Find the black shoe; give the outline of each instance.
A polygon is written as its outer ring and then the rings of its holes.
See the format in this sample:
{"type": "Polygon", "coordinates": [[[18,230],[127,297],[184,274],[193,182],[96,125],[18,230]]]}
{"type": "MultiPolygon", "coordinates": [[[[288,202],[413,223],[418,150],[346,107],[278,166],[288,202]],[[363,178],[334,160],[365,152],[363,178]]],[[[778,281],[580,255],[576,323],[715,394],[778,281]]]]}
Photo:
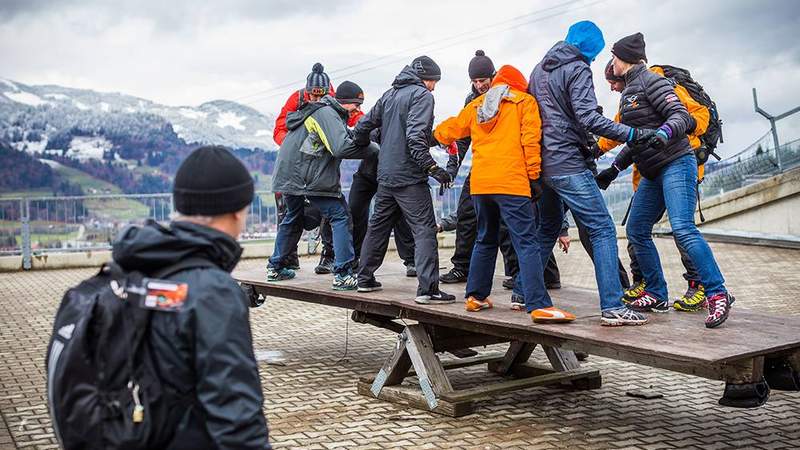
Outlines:
{"type": "Polygon", "coordinates": [[[334,267],[334,262],[333,258],[325,255],[321,256],[319,264],[316,266],[314,270],[316,274],[328,274],[333,273],[334,267]]]}
{"type": "Polygon", "coordinates": [[[455,303],[455,296],[450,294],[439,291],[440,292],[429,294],[425,294],[415,297],[415,302],[419,304],[448,304],[455,303]]]}
{"type": "Polygon", "coordinates": [[[467,281],[467,272],[456,268],[452,268],[449,272],[445,274],[440,276],[440,281],[447,284],[462,283],[467,281]]]}
{"type": "Polygon", "coordinates": [[[299,270],[300,266],[299,259],[296,253],[287,258],[285,267],[292,270],[299,270]]]}
{"type": "Polygon", "coordinates": [[[505,289],[513,290],[515,286],[515,281],[514,277],[510,277],[503,281],[502,284],[505,289]]]}
{"type": "Polygon", "coordinates": [[[406,270],[406,277],[417,277],[417,272],[414,263],[407,263],[405,264],[406,270]]]}
{"type": "Polygon", "coordinates": [[[382,283],[377,282],[374,278],[366,282],[359,281],[357,289],[358,292],[371,292],[378,291],[382,289],[382,283]]]}

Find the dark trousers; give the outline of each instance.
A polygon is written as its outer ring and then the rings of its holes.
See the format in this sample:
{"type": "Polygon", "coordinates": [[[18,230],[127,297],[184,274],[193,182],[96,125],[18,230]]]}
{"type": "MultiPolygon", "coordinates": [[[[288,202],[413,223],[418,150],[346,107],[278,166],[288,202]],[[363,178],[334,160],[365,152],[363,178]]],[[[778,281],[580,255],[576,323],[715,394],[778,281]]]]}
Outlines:
{"type": "Polygon", "coordinates": [[[379,185],[374,198],[374,208],[362,246],[358,278],[360,282],[367,282],[373,279],[375,271],[382,265],[388,246],[391,231],[395,224],[404,217],[411,230],[414,242],[414,258],[418,282],[417,295],[427,295],[439,292],[438,242],[436,236],[436,220],[429,186],[426,182],[409,186],[395,188],[379,185]]]}
{"type": "Polygon", "coordinates": [[[467,296],[473,296],[481,300],[487,298],[491,291],[499,242],[499,225],[502,218],[509,227],[509,233],[516,252],[519,256],[520,274],[516,281],[522,286],[515,286],[515,292],[519,291],[523,295],[527,311],[553,306],[547,295],[543,278],[542,259],[539,254],[539,245],[536,240],[536,222],[530,198],[521,196],[493,194],[473,196],[478,222],[478,234],[472,255],[466,290],[467,296]]]}
{"type": "MultiPolygon", "coordinates": [[[[590,239],[590,235],[588,230],[578,218],[573,215],[578,232],[581,244],[589,256],[592,261],[594,261],[594,254],[592,245],[590,239]]],[[[620,283],[623,289],[628,289],[631,284],[625,267],[618,257],[618,268],[620,283]]]]}
{"type": "MultiPolygon", "coordinates": [[[[330,222],[327,218],[323,217],[320,226],[320,236],[323,246],[322,254],[328,257],[334,258],[333,235],[330,222]]],[[[282,195],[275,193],[277,212],[278,225],[283,221],[287,212],[286,204],[282,195]]],[[[303,219],[294,221],[289,235],[292,240],[300,241],[304,228],[303,219]]],[[[287,261],[294,262],[299,261],[296,246],[287,257],[287,261]]],[[[312,205],[311,208],[317,208],[312,205]]]]}
{"type": "MultiPolygon", "coordinates": [[[[378,185],[360,174],[354,173],[348,200],[353,224],[353,242],[356,255],[360,255],[363,242],[367,232],[370,208],[370,204],[378,189],[378,185]]],[[[393,226],[394,237],[399,257],[407,264],[414,264],[414,241],[413,236],[405,218],[401,216],[393,226]]]]}
{"type": "Polygon", "coordinates": [[[558,267],[557,262],[552,251],[550,256],[544,268],[544,281],[546,285],[560,284],[560,271],[558,267]]]}
{"type": "MultiPolygon", "coordinates": [[[[457,211],[456,240],[454,254],[451,260],[454,268],[469,273],[470,262],[477,235],[477,220],[475,206],[470,191],[470,176],[466,176],[460,195],[457,211]]],[[[500,232],[500,249],[503,255],[506,276],[515,276],[519,270],[516,255],[505,223],[501,219],[500,232]]]]}
{"type": "MultiPolygon", "coordinates": [[[[695,266],[687,252],[680,244],[676,238],[675,243],[680,255],[682,263],[686,271],[684,272],[683,276],[685,280],[700,283],[700,276],[695,266]]],[[[631,261],[630,266],[634,283],[637,283],[645,279],[640,269],[633,244],[629,240],[627,247],[628,253],[631,261]]]]}

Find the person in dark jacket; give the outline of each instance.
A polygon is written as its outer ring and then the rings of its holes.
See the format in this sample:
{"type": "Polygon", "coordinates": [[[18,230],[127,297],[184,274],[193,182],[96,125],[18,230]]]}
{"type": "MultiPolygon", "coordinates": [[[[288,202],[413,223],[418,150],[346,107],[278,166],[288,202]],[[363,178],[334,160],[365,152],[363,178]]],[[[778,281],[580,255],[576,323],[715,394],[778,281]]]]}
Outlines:
{"type": "MultiPolygon", "coordinates": [[[[456,230],[455,250],[451,259],[452,269],[439,277],[442,283],[459,283],[466,282],[473,248],[477,235],[477,218],[470,191],[470,175],[468,174],[464,181],[458,200],[456,230]]],[[[468,73],[471,83],[470,92],[464,101],[464,106],[489,90],[496,71],[492,61],[483,50],[476,50],[475,55],[471,60],[468,66],[468,73]]],[[[518,261],[505,223],[501,221],[500,232],[500,249],[503,256],[506,276],[513,278],[519,271],[518,261]]],[[[472,142],[470,136],[456,141],[457,151],[450,154],[446,169],[452,178],[456,178],[460,167],[472,142]]]]}
{"type": "Polygon", "coordinates": [[[601,31],[593,22],[584,21],[571,25],[565,40],[556,43],[534,69],[530,77],[529,92],[534,95],[539,105],[542,122],[542,175],[544,190],[539,206],[540,220],[538,239],[543,258],[549,257],[560,231],[564,213],[563,203],[572,211],[573,215],[587,227],[596,262],[595,273],[600,295],[601,324],[609,326],[628,325],[640,325],[647,322],[647,317],[624,306],[621,301],[623,294],[617,270],[618,252],[616,238],[616,229],[601,193],[587,165],[590,151],[587,147],[587,132],[638,145],[650,139],[654,132],[648,129],[637,129],[613,122],[599,112],[589,65],[596,57],[605,45],[601,31]]]}
{"type": "Polygon", "coordinates": [[[188,294],[182,308],[176,314],[153,314],[145,341],[152,350],[161,381],[177,392],[195,397],[189,407],[182,411],[169,448],[215,448],[270,449],[267,424],[262,410],[263,398],[257,363],[253,351],[249,315],[249,303],[230,273],[239,261],[242,249],[236,240],[245,226],[248,209],[254,194],[254,184],[249,172],[231,152],[221,147],[201,147],[188,156],[176,173],[173,192],[174,205],[178,215],[167,228],[153,221],[144,226],[127,228],[113,243],[113,260],[124,269],[152,274],[188,259],[200,259],[211,263],[211,267],[186,268],[165,277],[169,280],[188,284],[188,294]]]}
{"type": "Polygon", "coordinates": [[[269,261],[267,272],[267,281],[278,281],[294,278],[295,272],[287,267],[287,258],[292,250],[296,248],[299,236],[293,230],[303,214],[303,203],[306,198],[319,208],[323,216],[331,222],[335,257],[333,290],[355,290],[357,284],[351,264],[354,259],[349,211],[341,191],[340,178],[341,159],[359,159],[377,152],[377,145],[356,146],[345,123],[351,111],[360,107],[360,103],[350,100],[344,100],[352,103],[341,103],[329,96],[325,96],[319,102],[308,104],[300,110],[289,114],[287,121],[289,132],[280,148],[273,175],[273,191],[284,195],[287,206],[287,214],[279,226],[274,252],[269,261]]]}
{"type": "Polygon", "coordinates": [[[657,251],[652,239],[652,227],[666,209],[673,233],[680,246],[684,248],[697,269],[706,292],[708,313],[705,322],[706,327],[715,328],[726,321],[734,299],[726,290],[723,277],[710,248],[695,225],[694,212],[696,207],[698,170],[695,157],[687,136],[687,131],[693,129],[696,124],[676,94],[673,85],[665,78],[648,70],[644,63],[646,59],[644,36],[640,33],[636,33],[620,40],[612,47],[614,74],[625,78],[625,87],[621,97],[619,111],[621,122],[632,126],[658,129],[646,146],[631,149],[631,157],[643,177],[634,196],[626,232],[635,250],[640,269],[645,279],[647,290],[642,296],[630,303],[630,307],[640,311],[669,311],[667,288],[657,251]]]}
{"type": "Polygon", "coordinates": [[[440,67],[428,56],[419,56],[402,70],[393,83],[368,113],[357,124],[354,131],[356,143],[364,145],[370,142],[370,131],[379,128],[382,132],[377,174],[378,188],[375,198],[374,208],[362,249],[358,280],[358,292],[370,292],[382,288],[373,275],[381,265],[386,252],[391,229],[401,215],[405,218],[414,235],[415,262],[418,278],[416,303],[455,303],[455,296],[440,291],[438,272],[438,242],[436,238],[436,224],[428,178],[433,177],[444,187],[453,181],[445,169],[438,166],[430,154],[430,147],[436,144],[432,136],[434,101],[432,92],[441,76],[440,67]]]}

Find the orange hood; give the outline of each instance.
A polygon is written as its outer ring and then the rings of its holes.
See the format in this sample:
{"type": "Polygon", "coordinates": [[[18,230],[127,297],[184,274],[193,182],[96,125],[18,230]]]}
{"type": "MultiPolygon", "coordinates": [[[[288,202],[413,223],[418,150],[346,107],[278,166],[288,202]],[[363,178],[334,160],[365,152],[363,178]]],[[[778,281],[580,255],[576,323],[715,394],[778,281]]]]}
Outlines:
{"type": "Polygon", "coordinates": [[[499,84],[504,84],[516,90],[523,92],[527,92],[528,86],[528,81],[520,71],[511,65],[503,65],[497,72],[492,82],[492,87],[493,87],[499,84]]]}

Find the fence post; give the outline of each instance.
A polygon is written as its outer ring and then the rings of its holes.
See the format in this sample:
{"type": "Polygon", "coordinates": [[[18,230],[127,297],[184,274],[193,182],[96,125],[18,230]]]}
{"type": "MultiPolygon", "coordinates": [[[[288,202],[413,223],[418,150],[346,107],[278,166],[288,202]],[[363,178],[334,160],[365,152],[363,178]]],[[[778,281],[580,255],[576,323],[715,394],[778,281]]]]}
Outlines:
{"type": "Polygon", "coordinates": [[[23,198],[20,202],[21,212],[21,226],[22,252],[23,260],[22,262],[23,270],[30,270],[32,266],[31,238],[30,223],[29,201],[27,198],[23,198]]]}

